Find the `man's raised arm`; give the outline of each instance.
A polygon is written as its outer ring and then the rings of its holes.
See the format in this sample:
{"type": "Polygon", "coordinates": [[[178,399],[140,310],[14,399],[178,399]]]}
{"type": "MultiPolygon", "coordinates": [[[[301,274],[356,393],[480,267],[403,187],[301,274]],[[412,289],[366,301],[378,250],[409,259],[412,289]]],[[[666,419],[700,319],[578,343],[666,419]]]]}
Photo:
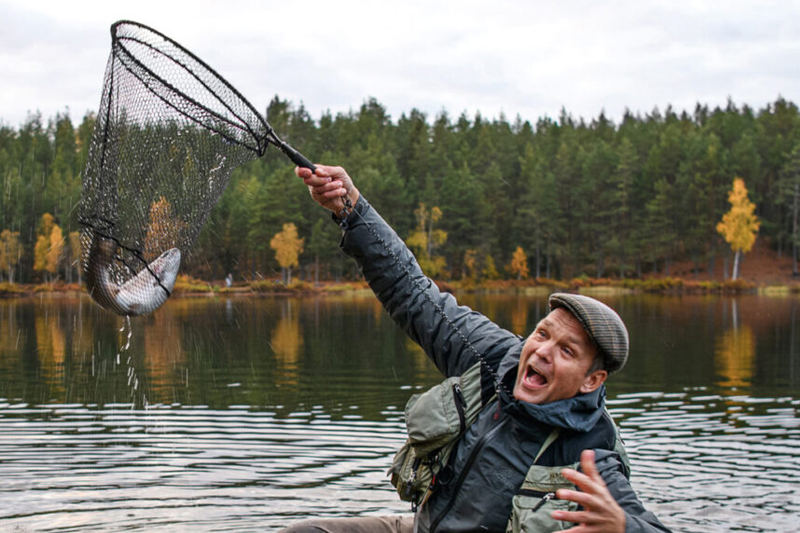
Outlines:
{"type": "Polygon", "coordinates": [[[440,371],[447,376],[459,375],[482,357],[487,364],[496,366],[509,347],[518,343],[520,338],[498,326],[481,314],[459,305],[451,294],[441,292],[432,280],[424,274],[411,252],[402,240],[360,194],[345,170],[340,167],[317,165],[315,174],[305,168],[295,168],[296,174],[303,179],[315,201],[338,217],[345,232],[342,242],[342,249],[357,261],[366,280],[392,318],[416,342],[422,347],[440,371]],[[354,209],[352,214],[343,213],[345,195],[354,209]]]}

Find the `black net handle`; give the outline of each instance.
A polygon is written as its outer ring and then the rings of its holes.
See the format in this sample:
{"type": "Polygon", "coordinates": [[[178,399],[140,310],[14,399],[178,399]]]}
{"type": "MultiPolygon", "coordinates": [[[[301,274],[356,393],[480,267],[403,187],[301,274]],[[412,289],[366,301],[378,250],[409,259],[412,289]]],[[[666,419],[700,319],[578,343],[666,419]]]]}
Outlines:
{"type": "Polygon", "coordinates": [[[316,173],[316,167],[311,161],[290,145],[279,138],[272,128],[268,126],[268,141],[276,146],[293,162],[300,167],[309,169],[312,173],[316,173]]]}

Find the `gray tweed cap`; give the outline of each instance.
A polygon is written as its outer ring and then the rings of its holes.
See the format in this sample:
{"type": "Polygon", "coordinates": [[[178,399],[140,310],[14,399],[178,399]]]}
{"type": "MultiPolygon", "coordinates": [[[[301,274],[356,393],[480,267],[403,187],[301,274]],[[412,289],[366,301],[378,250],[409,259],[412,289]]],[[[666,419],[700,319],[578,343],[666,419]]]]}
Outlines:
{"type": "Polygon", "coordinates": [[[606,370],[612,373],[622,368],[627,361],[629,350],[629,335],[624,323],[617,313],[607,305],[595,299],[583,295],[564,293],[553,293],[549,298],[550,309],[563,308],[571,313],[581,324],[598,347],[601,355],[603,356],[606,370]]]}

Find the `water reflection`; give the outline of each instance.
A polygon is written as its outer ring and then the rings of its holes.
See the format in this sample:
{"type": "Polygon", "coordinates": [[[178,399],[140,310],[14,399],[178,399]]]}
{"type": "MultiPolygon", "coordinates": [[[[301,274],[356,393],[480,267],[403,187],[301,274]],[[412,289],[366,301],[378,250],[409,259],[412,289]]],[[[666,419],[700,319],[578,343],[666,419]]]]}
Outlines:
{"type": "Polygon", "coordinates": [[[298,365],[302,340],[302,335],[298,305],[293,305],[293,300],[287,299],[282,302],[280,317],[271,333],[271,340],[270,347],[275,355],[276,363],[277,385],[296,385],[299,378],[299,369],[298,365]]]}
{"type": "Polygon", "coordinates": [[[752,380],[753,364],[755,357],[755,347],[756,343],[754,334],[750,326],[743,326],[739,328],[731,328],[721,333],[715,351],[715,362],[719,376],[716,384],[723,387],[738,388],[749,386],[752,380]]]}
{"type": "MultiPolygon", "coordinates": [[[[410,393],[440,381],[424,354],[398,330],[373,298],[332,297],[320,298],[278,298],[172,299],[153,315],[126,322],[83,299],[0,301],[0,499],[0,531],[98,531],[190,529],[196,531],[265,531],[309,515],[336,516],[408,510],[386,483],[385,472],[395,448],[403,441],[402,409],[410,393]]],[[[669,525],[680,531],[794,531],[800,510],[800,418],[797,298],[616,297],[604,299],[620,311],[631,329],[632,353],[629,366],[609,383],[609,408],[621,427],[634,467],[634,484],[647,504],[669,525]]],[[[521,336],[527,334],[546,312],[546,299],[471,294],[463,300],[521,336]]]]}

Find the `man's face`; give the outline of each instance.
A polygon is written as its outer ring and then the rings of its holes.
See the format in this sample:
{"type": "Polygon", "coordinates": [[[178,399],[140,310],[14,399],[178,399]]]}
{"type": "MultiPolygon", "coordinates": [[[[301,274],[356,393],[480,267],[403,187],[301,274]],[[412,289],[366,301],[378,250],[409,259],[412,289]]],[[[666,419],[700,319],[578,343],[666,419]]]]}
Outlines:
{"type": "Polygon", "coordinates": [[[605,380],[608,373],[604,370],[598,370],[587,375],[597,353],[596,347],[575,317],[565,309],[556,308],[539,323],[522,348],[517,377],[513,393],[514,397],[522,401],[537,404],[543,404],[572,397],[580,393],[590,392],[598,388],[605,380]]]}

